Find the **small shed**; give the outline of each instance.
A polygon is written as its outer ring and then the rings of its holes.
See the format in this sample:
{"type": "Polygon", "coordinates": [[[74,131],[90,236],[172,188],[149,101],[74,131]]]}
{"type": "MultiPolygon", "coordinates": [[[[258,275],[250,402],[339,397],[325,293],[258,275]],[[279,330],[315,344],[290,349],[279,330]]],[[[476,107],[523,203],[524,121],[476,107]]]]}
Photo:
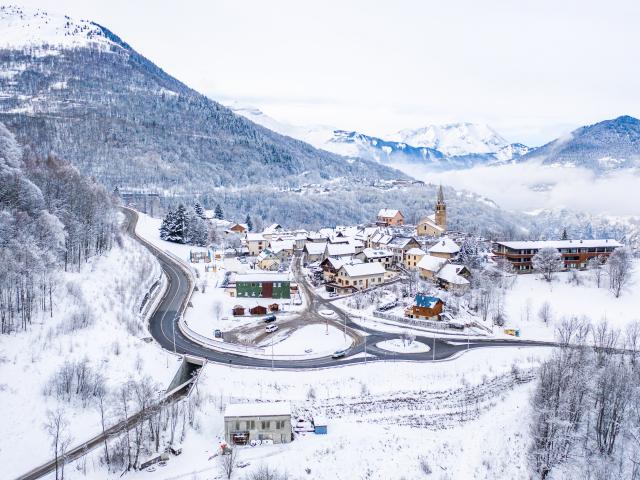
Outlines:
{"type": "Polygon", "coordinates": [[[269,310],[272,312],[278,312],[279,310],[279,304],[275,303],[269,305],[269,310]]]}
{"type": "Polygon", "coordinates": [[[266,307],[260,305],[256,305],[249,310],[252,316],[253,315],[264,315],[268,312],[267,311],[266,307]]]}
{"type": "Polygon", "coordinates": [[[326,417],[317,415],[319,416],[314,416],[313,422],[314,424],[314,433],[317,434],[322,435],[327,434],[327,421],[326,417]]]}
{"type": "Polygon", "coordinates": [[[245,309],[244,307],[240,305],[235,305],[232,310],[233,316],[243,316],[245,313],[245,309]]]}

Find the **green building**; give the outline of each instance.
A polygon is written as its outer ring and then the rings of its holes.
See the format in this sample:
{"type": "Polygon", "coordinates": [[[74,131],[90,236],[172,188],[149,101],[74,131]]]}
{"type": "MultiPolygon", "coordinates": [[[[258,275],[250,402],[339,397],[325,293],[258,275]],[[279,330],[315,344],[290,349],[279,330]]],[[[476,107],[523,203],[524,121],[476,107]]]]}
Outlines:
{"type": "Polygon", "coordinates": [[[272,273],[256,273],[252,274],[237,274],[235,278],[236,292],[236,297],[286,299],[290,298],[290,280],[288,274],[272,273]]]}

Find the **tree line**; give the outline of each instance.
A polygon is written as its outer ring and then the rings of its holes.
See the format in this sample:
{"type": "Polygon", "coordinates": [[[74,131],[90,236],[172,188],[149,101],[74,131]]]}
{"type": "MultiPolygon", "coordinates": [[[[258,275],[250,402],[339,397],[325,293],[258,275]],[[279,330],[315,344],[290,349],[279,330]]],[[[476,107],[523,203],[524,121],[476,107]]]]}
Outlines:
{"type": "Polygon", "coordinates": [[[67,162],[52,156],[41,158],[24,151],[4,125],[0,124],[0,263],[3,267],[3,274],[0,278],[0,333],[10,333],[28,328],[37,312],[53,315],[54,296],[58,274],[62,271],[78,270],[91,257],[102,254],[111,248],[117,236],[117,221],[114,201],[104,188],[83,176],[67,162]]]}

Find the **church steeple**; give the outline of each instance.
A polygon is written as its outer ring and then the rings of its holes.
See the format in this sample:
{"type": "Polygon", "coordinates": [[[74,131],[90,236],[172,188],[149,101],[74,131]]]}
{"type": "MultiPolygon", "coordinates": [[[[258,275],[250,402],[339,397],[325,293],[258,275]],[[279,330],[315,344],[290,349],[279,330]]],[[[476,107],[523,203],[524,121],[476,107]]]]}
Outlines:
{"type": "Polygon", "coordinates": [[[437,200],[435,208],[435,223],[444,230],[446,230],[446,204],[444,198],[443,189],[441,184],[438,190],[437,196],[437,200]]]}

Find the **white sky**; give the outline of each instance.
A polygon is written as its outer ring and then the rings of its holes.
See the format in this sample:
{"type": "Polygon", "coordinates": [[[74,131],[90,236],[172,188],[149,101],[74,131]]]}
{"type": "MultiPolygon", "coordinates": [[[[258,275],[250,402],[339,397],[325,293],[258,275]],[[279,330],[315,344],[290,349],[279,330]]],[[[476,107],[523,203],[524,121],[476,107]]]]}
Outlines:
{"type": "Polygon", "coordinates": [[[165,70],[196,89],[225,104],[233,100],[260,107],[278,120],[301,124],[324,124],[380,135],[400,129],[450,121],[487,122],[509,140],[539,145],[580,125],[626,114],[640,117],[640,1],[542,0],[523,2],[460,0],[454,2],[395,0],[391,2],[347,1],[122,1],[58,0],[54,2],[18,0],[19,4],[96,21],[107,27],[165,70]]]}

